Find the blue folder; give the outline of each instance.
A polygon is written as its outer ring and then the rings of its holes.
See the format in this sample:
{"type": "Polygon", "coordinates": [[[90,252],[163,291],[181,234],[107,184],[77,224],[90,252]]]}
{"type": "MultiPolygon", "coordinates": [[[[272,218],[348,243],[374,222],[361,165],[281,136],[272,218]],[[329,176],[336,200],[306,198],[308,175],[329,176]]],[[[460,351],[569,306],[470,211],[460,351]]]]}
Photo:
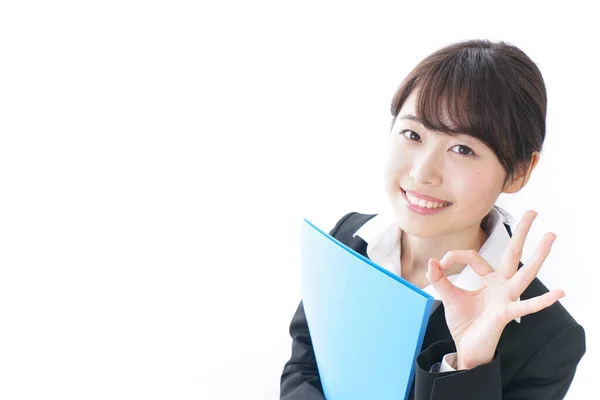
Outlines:
{"type": "Polygon", "coordinates": [[[304,309],[313,345],[320,377],[325,396],[329,400],[349,400],[358,399],[395,400],[408,398],[414,377],[416,358],[421,348],[433,301],[431,296],[409,282],[379,266],[323,231],[305,218],[302,225],[301,244],[301,286],[304,309]]]}

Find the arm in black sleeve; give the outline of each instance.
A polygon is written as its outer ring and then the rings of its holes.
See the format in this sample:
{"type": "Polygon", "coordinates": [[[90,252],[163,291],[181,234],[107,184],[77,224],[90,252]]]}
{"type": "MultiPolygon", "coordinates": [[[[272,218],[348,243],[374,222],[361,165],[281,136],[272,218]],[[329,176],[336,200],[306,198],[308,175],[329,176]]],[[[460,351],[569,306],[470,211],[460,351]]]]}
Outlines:
{"type": "Polygon", "coordinates": [[[281,377],[280,396],[280,400],[324,400],[323,390],[321,384],[314,352],[310,336],[302,302],[300,303],[290,325],[290,334],[292,338],[292,354],[290,359],[285,365],[281,377]]]}
{"type": "Polygon", "coordinates": [[[585,337],[585,332],[582,326],[576,323],[562,331],[547,343],[541,351],[533,357],[513,381],[506,386],[503,400],[529,399],[536,400],[559,400],[564,398],[573,380],[578,363],[586,352],[585,337]]]}
{"type": "Polygon", "coordinates": [[[468,400],[484,399],[495,400],[515,400],[519,399],[538,400],[556,400],[563,399],[572,381],[578,364],[585,352],[585,336],[583,328],[576,323],[562,331],[551,340],[532,358],[515,378],[502,387],[500,364],[500,357],[497,350],[492,362],[469,370],[463,370],[441,373],[426,372],[446,354],[456,351],[453,341],[444,341],[436,342],[418,356],[415,380],[415,400],[451,400],[455,399],[468,400]]]}
{"type": "MultiPolygon", "coordinates": [[[[304,310],[302,301],[301,301],[293,318],[290,325],[289,331],[292,338],[292,347],[291,358],[285,365],[281,376],[280,389],[280,400],[325,400],[324,396],[312,343],[304,310]]],[[[339,220],[329,234],[335,236],[340,227],[354,212],[345,215],[339,220]]]]}

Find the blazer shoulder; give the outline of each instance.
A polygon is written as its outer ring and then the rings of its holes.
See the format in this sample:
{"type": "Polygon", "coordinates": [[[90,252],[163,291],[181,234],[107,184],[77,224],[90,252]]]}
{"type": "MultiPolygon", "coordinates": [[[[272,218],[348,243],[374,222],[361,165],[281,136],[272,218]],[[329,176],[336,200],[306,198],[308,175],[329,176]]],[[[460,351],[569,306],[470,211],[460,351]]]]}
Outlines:
{"type": "Polygon", "coordinates": [[[355,237],[354,235],[358,230],[361,227],[368,221],[378,214],[367,214],[356,212],[349,212],[339,219],[329,234],[344,244],[352,248],[362,245],[365,242],[359,237],[355,237]]]}

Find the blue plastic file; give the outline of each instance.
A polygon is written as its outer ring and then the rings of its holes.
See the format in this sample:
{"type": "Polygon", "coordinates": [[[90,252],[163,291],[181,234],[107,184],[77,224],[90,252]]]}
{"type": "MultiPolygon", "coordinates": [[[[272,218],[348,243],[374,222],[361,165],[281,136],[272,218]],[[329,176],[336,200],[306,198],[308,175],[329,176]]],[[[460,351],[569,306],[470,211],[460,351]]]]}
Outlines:
{"type": "Polygon", "coordinates": [[[304,218],[301,239],[301,284],[304,308],[325,396],[328,400],[351,400],[358,399],[395,400],[408,398],[414,377],[415,361],[421,348],[431,308],[434,300],[431,296],[407,281],[379,266],[323,231],[304,218]]]}

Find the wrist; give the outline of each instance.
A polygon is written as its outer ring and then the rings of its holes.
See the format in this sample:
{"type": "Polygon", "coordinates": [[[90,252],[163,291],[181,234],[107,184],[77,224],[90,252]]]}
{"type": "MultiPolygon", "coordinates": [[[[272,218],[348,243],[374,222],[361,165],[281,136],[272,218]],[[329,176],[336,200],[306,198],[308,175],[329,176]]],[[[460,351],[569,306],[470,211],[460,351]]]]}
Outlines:
{"type": "Polygon", "coordinates": [[[472,369],[482,365],[491,363],[493,361],[502,331],[499,331],[488,329],[485,340],[469,341],[455,340],[455,345],[457,356],[457,370],[464,369],[472,369]]]}
{"type": "Polygon", "coordinates": [[[456,359],[456,370],[466,370],[475,368],[481,365],[488,364],[493,361],[494,355],[492,354],[491,356],[477,355],[477,357],[473,357],[469,358],[461,356],[461,352],[457,352],[456,359]]]}

